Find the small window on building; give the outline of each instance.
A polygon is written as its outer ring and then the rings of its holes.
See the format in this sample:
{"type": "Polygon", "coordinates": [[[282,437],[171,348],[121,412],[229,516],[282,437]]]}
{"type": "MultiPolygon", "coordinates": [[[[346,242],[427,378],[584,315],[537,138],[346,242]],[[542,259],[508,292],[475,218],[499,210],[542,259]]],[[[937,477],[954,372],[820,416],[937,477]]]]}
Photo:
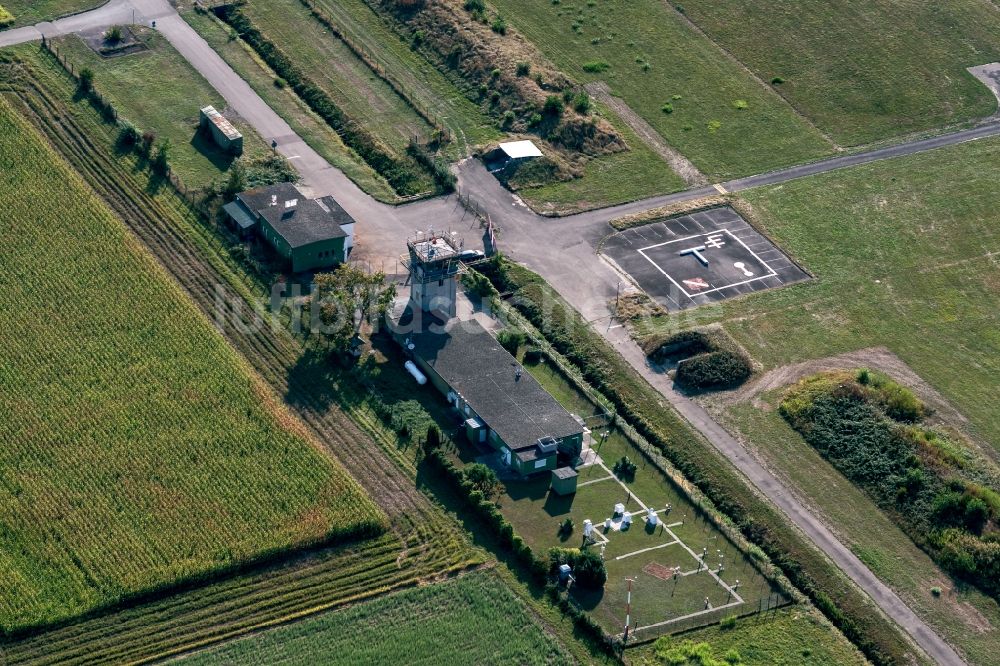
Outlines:
{"type": "Polygon", "coordinates": [[[535,461],[534,467],[537,469],[545,467],[547,463],[547,459],[540,459],[535,461]]]}

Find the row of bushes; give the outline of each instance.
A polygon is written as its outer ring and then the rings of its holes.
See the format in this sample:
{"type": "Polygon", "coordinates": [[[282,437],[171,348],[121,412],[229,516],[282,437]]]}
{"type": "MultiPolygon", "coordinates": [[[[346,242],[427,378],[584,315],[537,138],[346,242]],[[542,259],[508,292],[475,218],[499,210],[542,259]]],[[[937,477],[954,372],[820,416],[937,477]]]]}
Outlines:
{"type": "Polygon", "coordinates": [[[544,335],[547,341],[579,370],[584,379],[608,400],[623,420],[647,440],[723,513],[731,518],[744,536],[759,548],[872,662],[882,665],[907,663],[912,654],[910,646],[892,623],[873,609],[869,598],[848,583],[844,575],[787,523],[786,519],[774,506],[755,498],[729,462],[715,453],[711,446],[697,438],[672,410],[663,409],[662,396],[629,367],[626,361],[538,276],[499,257],[480,269],[501,293],[512,293],[511,305],[544,335]]]}
{"type": "MultiPolygon", "coordinates": [[[[569,561],[577,573],[578,583],[603,585],[606,578],[602,561],[597,567],[591,557],[579,555],[580,551],[571,554],[571,549],[553,549],[547,560],[535,557],[531,549],[515,531],[512,525],[502,514],[494,501],[488,498],[466,474],[455,466],[440,449],[427,450],[425,462],[433,466],[461,495],[472,512],[490,528],[502,547],[508,549],[513,555],[514,562],[527,572],[536,584],[545,584],[551,577],[558,565],[569,561]]],[[[559,593],[556,586],[549,582],[547,589],[550,599],[573,620],[575,627],[583,636],[609,654],[613,654],[616,648],[615,643],[589,615],[579,610],[559,593]]]]}
{"type": "Polygon", "coordinates": [[[446,161],[432,154],[428,148],[416,141],[411,139],[407,149],[409,155],[432,175],[440,191],[444,193],[452,193],[455,189],[456,177],[451,171],[446,161]]]}
{"type": "Polygon", "coordinates": [[[928,410],[910,390],[882,375],[863,370],[853,374],[846,372],[825,373],[805,379],[788,392],[780,407],[780,413],[802,437],[849,479],[865,490],[879,506],[893,513],[912,540],[952,574],[975,585],[996,598],[1000,598],[1000,495],[970,477],[979,473],[982,480],[991,478],[982,472],[990,462],[967,466],[954,452],[961,449],[945,435],[918,425],[928,410]]]}
{"type": "Polygon", "coordinates": [[[363,128],[362,124],[351,121],[323,90],[301,71],[281,49],[265,37],[247,16],[236,5],[228,5],[216,9],[217,16],[233,28],[239,35],[309,107],[337,132],[347,146],[353,150],[378,173],[383,176],[399,195],[419,195],[421,188],[421,176],[418,164],[410,160],[402,160],[392,155],[376,138],[363,128]]]}

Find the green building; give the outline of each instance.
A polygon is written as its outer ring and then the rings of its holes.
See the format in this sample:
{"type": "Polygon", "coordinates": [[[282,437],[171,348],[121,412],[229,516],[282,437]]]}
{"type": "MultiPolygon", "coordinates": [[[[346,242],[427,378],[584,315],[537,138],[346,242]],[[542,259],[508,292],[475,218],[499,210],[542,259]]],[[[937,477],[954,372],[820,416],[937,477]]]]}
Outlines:
{"type": "Polygon", "coordinates": [[[354,219],[330,196],[308,200],[292,183],[280,183],[272,186],[250,190],[239,194],[234,201],[224,207],[234,226],[244,235],[256,233],[290,264],[292,271],[299,272],[327,268],[346,261],[353,246],[354,219]]]}

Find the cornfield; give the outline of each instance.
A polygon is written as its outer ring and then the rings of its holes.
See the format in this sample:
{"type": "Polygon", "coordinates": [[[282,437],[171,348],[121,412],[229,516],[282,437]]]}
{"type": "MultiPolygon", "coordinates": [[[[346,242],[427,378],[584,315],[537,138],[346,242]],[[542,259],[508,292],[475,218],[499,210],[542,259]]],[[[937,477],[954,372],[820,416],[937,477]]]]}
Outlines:
{"type": "Polygon", "coordinates": [[[55,622],[184,580],[202,578],[288,547],[373,533],[385,523],[383,514],[337,462],[319,450],[311,436],[221,337],[139,243],[26,122],[0,98],[0,206],[5,243],[0,251],[0,349],[0,577],[4,581],[0,604],[0,633],[55,622]]]}

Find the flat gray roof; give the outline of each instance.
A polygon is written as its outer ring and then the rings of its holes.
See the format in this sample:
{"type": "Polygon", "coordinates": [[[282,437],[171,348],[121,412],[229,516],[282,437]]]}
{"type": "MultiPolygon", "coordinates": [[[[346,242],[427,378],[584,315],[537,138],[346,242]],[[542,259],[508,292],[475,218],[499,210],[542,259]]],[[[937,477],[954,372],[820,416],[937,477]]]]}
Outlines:
{"type": "Polygon", "coordinates": [[[413,354],[421,359],[453,389],[463,396],[484,422],[511,448],[518,451],[535,446],[540,438],[550,436],[558,439],[582,433],[583,429],[576,419],[543,388],[531,374],[524,370],[512,355],[500,346],[496,339],[475,320],[452,322],[443,333],[436,327],[408,335],[414,346],[413,354]]]}

